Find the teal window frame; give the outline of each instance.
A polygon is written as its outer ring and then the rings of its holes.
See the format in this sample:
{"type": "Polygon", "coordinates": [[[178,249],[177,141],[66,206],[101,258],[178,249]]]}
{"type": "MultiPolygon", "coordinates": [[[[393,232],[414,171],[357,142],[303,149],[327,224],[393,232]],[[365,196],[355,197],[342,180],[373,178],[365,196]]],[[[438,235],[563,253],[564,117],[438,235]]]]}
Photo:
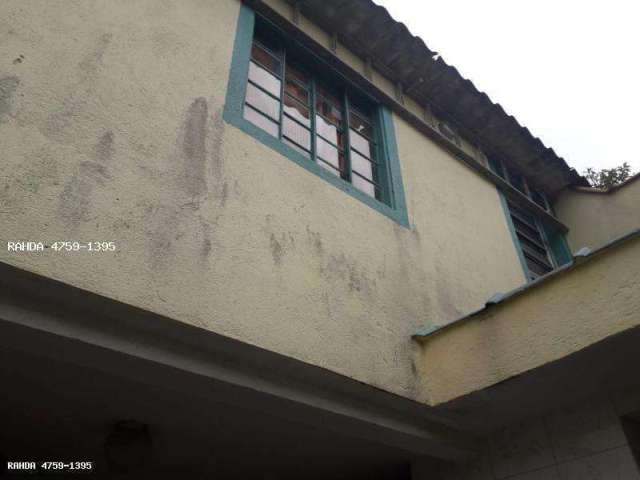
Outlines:
{"type": "MultiPolygon", "coordinates": [[[[380,200],[366,194],[344,179],[333,174],[295,149],[244,118],[243,111],[249,71],[249,66],[256,19],[256,11],[243,3],[240,8],[223,116],[224,120],[308,171],[324,179],[330,184],[348,194],[404,227],[409,228],[409,223],[393,121],[391,111],[386,107],[381,105],[305,47],[298,46],[314,64],[315,69],[328,73],[348,91],[366,99],[374,106],[376,125],[379,171],[379,184],[384,183],[380,200]]],[[[285,35],[276,27],[280,34],[285,35]]]]}
{"type": "Polygon", "coordinates": [[[516,170],[507,166],[500,160],[489,156],[488,161],[490,170],[508,183],[513,187],[524,195],[531,201],[549,213],[553,215],[553,209],[545,194],[541,191],[532,189],[529,181],[526,177],[516,170]],[[537,196],[539,201],[535,201],[537,196]]]}
{"type": "MultiPolygon", "coordinates": [[[[556,227],[551,225],[540,217],[531,214],[535,221],[536,227],[539,232],[551,261],[553,269],[549,273],[558,268],[571,262],[573,258],[567,242],[565,234],[556,227]]],[[[519,189],[509,176],[514,174],[514,170],[506,167],[502,161],[489,158],[489,165],[491,170],[521,192],[532,202],[544,209],[553,215],[553,209],[545,194],[535,190],[535,194],[545,204],[542,205],[534,200],[534,192],[525,176],[515,171],[521,182],[519,189]]],[[[525,257],[524,248],[519,239],[512,217],[512,213],[505,194],[497,187],[500,199],[513,242],[526,278],[528,283],[540,277],[531,272],[525,257]]]]}
{"type": "MultiPolygon", "coordinates": [[[[573,256],[567,242],[565,234],[557,228],[549,224],[539,217],[530,214],[534,219],[536,227],[542,239],[550,259],[552,268],[548,273],[552,272],[558,268],[573,261],[573,256]]],[[[510,233],[527,282],[531,282],[545,275],[538,275],[531,272],[525,255],[524,248],[521,243],[517,233],[516,228],[511,217],[512,213],[506,195],[497,187],[498,193],[510,233]]],[[[551,212],[551,207],[545,195],[544,200],[547,206],[546,210],[551,212]]],[[[523,179],[528,197],[530,191],[526,179],[523,179]]],[[[500,164],[503,172],[507,170],[500,164]]]]}
{"type": "Polygon", "coordinates": [[[500,192],[501,201],[507,220],[510,232],[516,248],[518,256],[526,277],[529,282],[550,273],[562,265],[549,240],[547,233],[540,219],[524,211],[516,205],[511,205],[502,192],[500,192]],[[541,269],[549,268],[547,272],[538,273],[531,270],[527,256],[532,263],[538,264],[541,269]],[[514,222],[514,217],[522,224],[519,231],[514,222]],[[522,242],[528,243],[530,252],[526,254],[525,247],[522,242]],[[522,235],[523,240],[519,236],[522,235]]]}

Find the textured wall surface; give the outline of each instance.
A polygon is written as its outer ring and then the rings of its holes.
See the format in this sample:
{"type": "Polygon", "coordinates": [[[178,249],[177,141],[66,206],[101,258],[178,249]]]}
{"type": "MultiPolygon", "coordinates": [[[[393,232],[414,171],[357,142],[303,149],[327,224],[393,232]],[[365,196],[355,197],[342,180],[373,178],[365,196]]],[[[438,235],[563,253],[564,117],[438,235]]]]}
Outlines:
{"type": "Polygon", "coordinates": [[[414,480],[424,480],[434,478],[443,480],[640,480],[640,475],[619,418],[620,414],[615,404],[607,399],[592,399],[578,405],[556,410],[542,417],[535,418],[502,429],[492,434],[487,442],[484,455],[478,460],[466,465],[443,465],[436,471],[432,465],[416,465],[414,480]]]}
{"type": "Polygon", "coordinates": [[[557,215],[570,229],[567,238],[572,250],[576,251],[585,246],[596,248],[635,229],[640,229],[640,179],[636,179],[610,193],[588,193],[578,190],[566,190],[559,198],[555,205],[557,215]]]}
{"type": "Polygon", "coordinates": [[[428,338],[424,342],[425,376],[430,397],[436,403],[444,402],[486,387],[571,354],[608,337],[640,325],[640,237],[636,237],[624,243],[604,251],[583,264],[560,274],[514,298],[509,299],[428,338]]]}
{"type": "Polygon", "coordinates": [[[394,120],[412,229],[405,229],[221,120],[240,2],[236,0],[84,0],[5,0],[0,3],[0,220],[1,260],[143,308],[321,366],[403,396],[427,400],[419,375],[421,350],[409,337],[424,323],[443,324],[482,305],[493,293],[513,288],[525,281],[495,188],[395,116],[394,120]],[[21,253],[6,251],[5,241],[115,241],[116,253],[67,252],[21,253]]]}

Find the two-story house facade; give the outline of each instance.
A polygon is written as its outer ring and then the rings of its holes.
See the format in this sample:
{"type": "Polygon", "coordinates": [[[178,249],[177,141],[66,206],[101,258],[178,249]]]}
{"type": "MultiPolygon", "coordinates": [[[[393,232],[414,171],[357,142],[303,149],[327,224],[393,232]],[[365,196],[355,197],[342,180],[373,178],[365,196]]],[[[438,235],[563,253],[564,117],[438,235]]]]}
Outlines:
{"type": "Polygon", "coordinates": [[[640,183],[633,179],[613,191],[594,191],[576,171],[388,14],[369,0],[331,1],[240,0],[4,1],[0,7],[0,133],[2,180],[0,187],[1,266],[2,422],[0,453],[7,458],[92,460],[96,475],[189,475],[222,478],[335,478],[464,479],[585,478],[583,471],[599,471],[605,478],[640,479],[634,455],[638,402],[638,325],[640,321],[640,183]]]}

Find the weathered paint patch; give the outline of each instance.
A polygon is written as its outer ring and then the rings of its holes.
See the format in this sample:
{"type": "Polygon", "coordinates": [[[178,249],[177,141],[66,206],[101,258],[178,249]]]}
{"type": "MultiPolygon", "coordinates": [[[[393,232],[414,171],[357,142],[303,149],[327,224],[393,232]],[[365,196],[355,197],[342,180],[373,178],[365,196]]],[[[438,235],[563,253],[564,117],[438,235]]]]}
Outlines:
{"type": "Polygon", "coordinates": [[[223,163],[221,156],[224,128],[221,109],[216,110],[210,119],[207,99],[198,96],[187,107],[181,127],[176,139],[176,151],[171,157],[175,166],[168,184],[176,191],[169,204],[159,206],[154,212],[154,238],[150,250],[150,264],[154,270],[169,265],[177,252],[175,242],[192,230],[193,224],[189,227],[187,219],[195,215],[199,224],[199,258],[203,260],[209,257],[217,244],[215,236],[221,214],[204,216],[199,211],[212,200],[216,202],[217,206],[224,207],[229,195],[229,184],[224,178],[223,163]]]}
{"type": "Polygon", "coordinates": [[[346,284],[350,291],[363,292],[369,294],[376,288],[376,280],[369,277],[366,271],[358,264],[349,260],[342,252],[340,255],[329,254],[324,264],[321,268],[321,275],[331,284],[340,281],[346,284]]]}
{"type": "Polygon", "coordinates": [[[204,260],[208,258],[212,252],[215,241],[213,234],[217,228],[219,220],[221,215],[217,215],[214,219],[200,217],[199,215],[199,219],[201,230],[202,239],[201,252],[201,258],[204,260]]]}
{"type": "Polygon", "coordinates": [[[18,86],[20,82],[19,78],[15,76],[8,76],[0,79],[0,121],[2,121],[3,117],[7,115],[10,111],[12,99],[18,86]]]}
{"type": "Polygon", "coordinates": [[[208,257],[210,253],[212,248],[212,244],[208,231],[205,230],[203,233],[204,237],[203,245],[202,250],[202,257],[208,257]]]}
{"type": "Polygon", "coordinates": [[[96,115],[88,112],[96,95],[95,83],[99,76],[104,56],[113,36],[110,32],[100,35],[92,49],[84,55],[78,65],[76,81],[66,86],[65,94],[43,121],[36,122],[41,133],[55,142],[66,144],[74,144],[78,142],[81,129],[77,127],[86,119],[91,119],[96,115]]]}
{"type": "Polygon", "coordinates": [[[189,107],[184,120],[181,150],[183,159],[182,170],[183,189],[192,197],[200,196],[206,192],[206,178],[205,180],[207,152],[206,148],[208,107],[206,99],[199,97],[194,100],[189,107]]]}
{"type": "Polygon", "coordinates": [[[7,215],[24,215],[35,202],[36,194],[49,187],[57,187],[59,177],[57,164],[51,153],[51,148],[44,147],[24,153],[11,168],[11,177],[8,176],[0,182],[0,213],[7,215]]]}
{"type": "Polygon", "coordinates": [[[85,55],[78,65],[79,69],[87,74],[91,75],[95,74],[102,62],[105,53],[113,37],[112,33],[104,33],[99,37],[95,47],[92,51],[85,55]]]}
{"type": "Polygon", "coordinates": [[[92,159],[81,162],[71,179],[66,185],[60,197],[60,214],[74,225],[87,220],[87,215],[91,207],[91,196],[95,187],[104,185],[111,177],[107,169],[107,165],[113,156],[114,150],[113,144],[114,140],[113,132],[109,131],[104,134],[93,148],[92,159]]]}
{"type": "Polygon", "coordinates": [[[270,237],[270,247],[274,263],[277,265],[281,265],[283,260],[284,252],[284,248],[282,244],[278,240],[273,232],[270,237]]]}
{"type": "Polygon", "coordinates": [[[96,160],[97,161],[103,164],[108,163],[113,156],[114,150],[114,135],[112,131],[108,131],[101,137],[99,142],[94,146],[93,155],[96,160]]]}
{"type": "Polygon", "coordinates": [[[321,234],[312,230],[307,225],[306,229],[309,240],[313,248],[314,252],[318,255],[322,255],[324,252],[324,248],[322,240],[321,234]]]}
{"type": "Polygon", "coordinates": [[[108,175],[103,166],[89,161],[84,161],[79,166],[71,181],[65,186],[60,199],[60,207],[61,215],[69,220],[74,224],[78,224],[82,221],[87,219],[87,214],[90,209],[90,197],[95,186],[103,184],[108,175]]]}

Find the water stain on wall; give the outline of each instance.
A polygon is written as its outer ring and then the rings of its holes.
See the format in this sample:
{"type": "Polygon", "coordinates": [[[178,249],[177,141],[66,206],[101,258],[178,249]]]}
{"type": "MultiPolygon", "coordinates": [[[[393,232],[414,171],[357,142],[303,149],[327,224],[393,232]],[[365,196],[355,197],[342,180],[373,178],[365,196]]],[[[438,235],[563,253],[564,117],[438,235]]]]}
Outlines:
{"type": "Polygon", "coordinates": [[[324,252],[324,246],[322,240],[321,234],[312,230],[307,226],[306,228],[308,239],[312,247],[314,252],[317,256],[321,256],[324,252]]]}
{"type": "Polygon", "coordinates": [[[208,108],[206,99],[199,97],[192,102],[186,114],[183,126],[182,143],[181,147],[182,159],[182,188],[192,198],[198,197],[206,192],[206,166],[207,154],[206,147],[208,108]]]}
{"type": "Polygon", "coordinates": [[[229,187],[224,178],[224,163],[221,154],[224,130],[222,111],[218,109],[210,118],[207,100],[201,96],[193,100],[187,107],[182,124],[176,136],[176,152],[173,157],[175,169],[171,172],[168,188],[174,193],[166,199],[168,203],[155,211],[153,241],[151,245],[152,264],[154,268],[169,264],[171,256],[175,253],[173,244],[178,239],[175,232],[198,229],[200,233],[200,250],[199,265],[206,265],[200,261],[209,257],[216,246],[216,232],[223,210],[218,210],[215,215],[205,215],[199,211],[210,200],[216,200],[217,207],[225,207],[229,194],[229,187]]]}
{"type": "Polygon", "coordinates": [[[90,115],[85,111],[87,105],[95,95],[95,88],[94,84],[99,74],[100,68],[103,62],[104,56],[113,37],[112,33],[104,33],[98,37],[92,49],[86,53],[78,64],[78,71],[77,80],[68,86],[60,104],[55,106],[52,113],[47,116],[44,120],[38,123],[38,127],[42,134],[56,142],[66,144],[77,144],[79,140],[78,129],[72,127],[80,125],[85,117],[90,115]]]}
{"type": "Polygon", "coordinates": [[[321,275],[330,283],[340,282],[345,284],[351,292],[361,292],[369,295],[376,287],[376,282],[375,278],[370,278],[365,269],[360,266],[355,262],[350,261],[343,253],[338,254],[329,254],[321,268],[321,275]]]}
{"type": "Polygon", "coordinates": [[[78,225],[80,222],[88,220],[88,213],[91,208],[91,197],[94,189],[99,186],[104,186],[107,181],[111,179],[107,165],[110,161],[114,152],[114,133],[110,131],[104,134],[93,148],[90,160],[81,161],[71,179],[64,188],[60,198],[60,215],[74,225],[78,225]]]}
{"type": "Polygon", "coordinates": [[[101,137],[98,143],[94,146],[93,151],[93,156],[99,163],[104,164],[108,163],[113,156],[114,150],[114,135],[112,131],[108,131],[101,137]]]}
{"type": "Polygon", "coordinates": [[[270,237],[270,247],[273,260],[276,265],[281,265],[283,260],[284,252],[284,248],[282,244],[278,240],[273,232],[270,237]]]}
{"type": "Polygon", "coordinates": [[[89,76],[95,74],[102,62],[105,53],[113,37],[112,33],[104,33],[99,38],[93,50],[84,56],[78,65],[79,69],[89,76]]]}
{"type": "Polygon", "coordinates": [[[53,187],[57,192],[59,183],[59,177],[57,165],[53,155],[48,146],[44,146],[32,151],[25,152],[11,168],[11,176],[0,182],[0,213],[16,215],[22,215],[30,208],[36,208],[40,198],[34,195],[44,188],[53,187]]]}
{"type": "Polygon", "coordinates": [[[9,114],[11,107],[12,100],[16,90],[20,82],[19,78],[15,76],[7,76],[0,79],[0,122],[4,120],[2,119],[9,114]]]}

